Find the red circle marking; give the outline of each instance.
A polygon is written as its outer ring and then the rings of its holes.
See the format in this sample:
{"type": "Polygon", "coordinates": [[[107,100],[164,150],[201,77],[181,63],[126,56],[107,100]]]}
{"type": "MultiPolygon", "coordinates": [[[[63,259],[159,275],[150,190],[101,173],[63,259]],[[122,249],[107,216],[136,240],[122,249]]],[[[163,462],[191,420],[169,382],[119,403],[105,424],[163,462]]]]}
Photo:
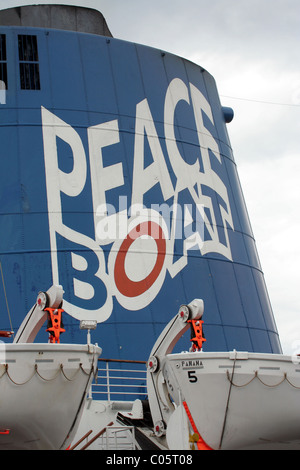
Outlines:
{"type": "Polygon", "coordinates": [[[127,236],[123,242],[116,257],[114,273],[115,283],[117,288],[122,295],[132,298],[140,295],[147,291],[154,283],[159,275],[163,266],[166,253],[166,240],[162,228],[155,222],[148,221],[137,225],[127,236]],[[157,246],[157,259],[154,267],[150,274],[145,279],[136,282],[129,279],[125,271],[125,259],[129,249],[133,242],[141,236],[144,235],[151,235],[151,233],[155,233],[158,238],[154,238],[157,246]]]}

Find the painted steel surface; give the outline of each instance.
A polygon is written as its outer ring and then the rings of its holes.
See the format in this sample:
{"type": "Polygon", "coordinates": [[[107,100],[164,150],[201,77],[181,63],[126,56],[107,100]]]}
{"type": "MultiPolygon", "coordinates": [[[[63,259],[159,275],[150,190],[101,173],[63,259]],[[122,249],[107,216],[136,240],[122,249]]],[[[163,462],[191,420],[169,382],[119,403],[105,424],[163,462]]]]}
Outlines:
{"type": "Polygon", "coordinates": [[[64,287],[65,327],[67,331],[62,337],[63,342],[85,342],[85,334],[79,330],[79,319],[96,320],[99,324],[92,337],[102,348],[104,357],[146,360],[158,334],[183,303],[202,297],[205,304],[205,351],[221,351],[234,349],[278,353],[281,349],[228,137],[224,116],[213,77],[199,66],[176,56],[149,47],[94,35],[33,28],[1,27],[0,34],[6,34],[8,88],[4,105],[0,103],[0,196],[0,256],[3,275],[0,291],[1,329],[10,328],[7,312],[8,307],[15,331],[37,297],[38,292],[58,283],[64,287]],[[21,89],[18,50],[18,35],[37,35],[40,90],[21,89]]]}
{"type": "MultiPolygon", "coordinates": [[[[299,376],[297,360],[290,356],[271,354],[252,353],[232,351],[228,353],[192,353],[167,355],[161,364],[165,381],[168,385],[168,392],[178,407],[182,406],[182,396],[186,397],[183,404],[188,416],[191,416],[197,433],[201,438],[197,445],[199,450],[213,449],[218,450],[299,450],[298,430],[296,412],[299,406],[299,376]]],[[[179,424],[177,408],[175,409],[175,420],[172,415],[167,428],[167,437],[170,448],[176,443],[176,438],[180,438],[183,426],[179,424]],[[174,438],[174,430],[179,435],[174,438]]],[[[166,396],[162,392],[161,400],[166,403],[167,391],[166,396]]]]}

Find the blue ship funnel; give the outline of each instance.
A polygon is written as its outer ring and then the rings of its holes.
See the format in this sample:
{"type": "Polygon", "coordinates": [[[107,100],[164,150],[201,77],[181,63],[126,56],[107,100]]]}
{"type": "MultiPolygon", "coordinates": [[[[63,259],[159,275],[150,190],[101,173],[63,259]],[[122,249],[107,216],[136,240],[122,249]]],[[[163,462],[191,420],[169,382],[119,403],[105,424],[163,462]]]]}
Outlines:
{"type": "Polygon", "coordinates": [[[65,316],[63,342],[84,342],[85,338],[79,328],[80,320],[96,321],[98,326],[91,339],[101,345],[105,357],[146,360],[159,333],[182,305],[198,297],[204,300],[205,351],[242,350],[279,353],[281,348],[228,136],[227,125],[233,117],[232,110],[222,107],[214,78],[200,66],[175,55],[149,47],[114,39],[97,12],[73,7],[48,6],[9,9],[0,13],[0,78],[5,87],[5,102],[1,102],[0,215],[0,259],[3,276],[0,289],[1,329],[10,328],[9,315],[15,332],[40,292],[55,284],[63,285],[65,316]],[[53,14],[53,8],[63,8],[61,16],[53,14]],[[39,8],[40,14],[29,15],[29,9],[39,8]],[[61,24],[53,23],[55,17],[61,19],[61,24]]]}

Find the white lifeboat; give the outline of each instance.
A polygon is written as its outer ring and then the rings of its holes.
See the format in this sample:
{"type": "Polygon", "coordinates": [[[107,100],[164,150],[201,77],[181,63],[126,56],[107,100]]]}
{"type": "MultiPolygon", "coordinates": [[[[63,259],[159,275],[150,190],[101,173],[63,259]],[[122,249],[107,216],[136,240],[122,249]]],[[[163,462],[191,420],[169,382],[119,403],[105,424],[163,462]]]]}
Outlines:
{"type": "Polygon", "coordinates": [[[300,363],[297,357],[281,355],[232,351],[233,352],[205,352],[198,350],[176,354],[171,353],[180,336],[190,327],[188,322],[192,319],[200,321],[203,313],[203,301],[195,300],[188,306],[182,306],[178,314],[169,324],[155,343],[148,362],[148,374],[147,381],[150,407],[153,418],[155,435],[171,450],[185,449],[208,450],[300,449],[299,427],[300,413],[300,363]]]}
{"type": "Polygon", "coordinates": [[[77,430],[84,407],[87,392],[97,370],[97,363],[101,350],[98,346],[89,344],[84,345],[60,344],[57,333],[57,325],[49,328],[51,335],[51,342],[47,344],[32,343],[40,327],[44,322],[50,305],[51,314],[61,307],[63,290],[58,286],[53,286],[47,293],[40,293],[36,303],[26,317],[17,334],[13,343],[0,343],[0,450],[53,450],[66,449],[71,442],[77,430]]]}

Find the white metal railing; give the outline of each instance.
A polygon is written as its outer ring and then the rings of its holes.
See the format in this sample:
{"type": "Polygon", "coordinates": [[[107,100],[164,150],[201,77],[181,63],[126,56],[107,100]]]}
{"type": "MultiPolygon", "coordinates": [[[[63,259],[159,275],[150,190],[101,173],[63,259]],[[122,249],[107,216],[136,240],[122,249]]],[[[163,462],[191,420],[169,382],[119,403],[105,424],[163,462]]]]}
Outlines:
{"type": "Polygon", "coordinates": [[[115,401],[132,401],[138,398],[144,400],[147,396],[146,373],[146,362],[142,361],[119,360],[109,359],[105,359],[99,358],[98,374],[96,379],[92,385],[91,391],[93,398],[110,402],[115,401]]]}
{"type": "Polygon", "coordinates": [[[135,450],[136,448],[135,434],[135,430],[134,426],[115,426],[105,428],[106,432],[101,436],[99,444],[101,450],[135,450]]]}
{"type": "Polygon", "coordinates": [[[97,450],[136,450],[137,446],[135,439],[135,430],[134,426],[115,426],[112,421],[98,433],[89,439],[87,438],[94,432],[90,430],[68,449],[70,450],[75,450],[80,444],[85,443],[79,450],[84,450],[88,449],[97,450]]]}

